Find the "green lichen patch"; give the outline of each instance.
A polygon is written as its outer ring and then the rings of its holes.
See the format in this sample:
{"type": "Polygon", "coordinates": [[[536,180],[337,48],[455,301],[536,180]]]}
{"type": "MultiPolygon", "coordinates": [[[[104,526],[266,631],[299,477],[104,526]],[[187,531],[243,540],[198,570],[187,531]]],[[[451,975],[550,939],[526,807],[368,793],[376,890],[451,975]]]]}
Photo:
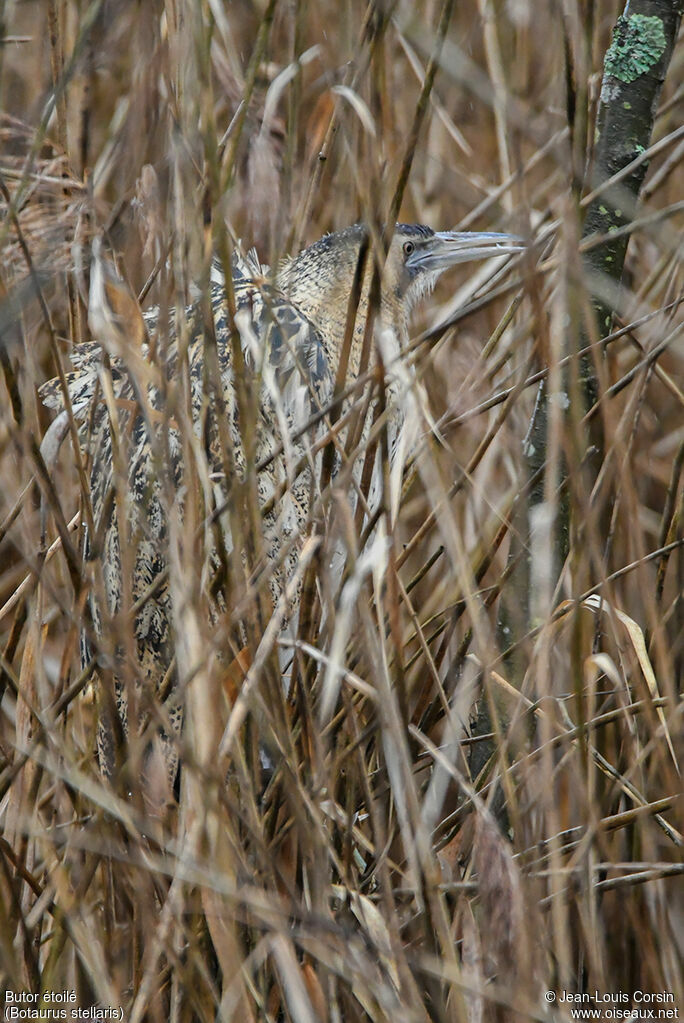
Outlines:
{"type": "Polygon", "coordinates": [[[611,45],[605,57],[604,70],[606,74],[612,76],[625,83],[630,83],[651,69],[661,57],[666,47],[666,40],[661,19],[655,16],[635,14],[628,17],[621,16],[616,24],[611,45]]]}

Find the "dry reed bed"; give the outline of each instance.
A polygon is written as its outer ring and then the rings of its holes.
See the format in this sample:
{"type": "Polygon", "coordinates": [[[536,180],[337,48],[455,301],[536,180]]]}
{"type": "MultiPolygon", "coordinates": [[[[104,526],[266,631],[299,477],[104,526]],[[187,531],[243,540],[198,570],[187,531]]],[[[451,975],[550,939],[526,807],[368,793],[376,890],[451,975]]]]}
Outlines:
{"type": "MultiPolygon", "coordinates": [[[[433,2],[365,7],[363,3],[99,4],[40,0],[13,6],[0,56],[3,370],[0,404],[0,617],[3,695],[0,722],[0,976],[3,987],[33,991],[75,990],[79,1005],[122,1006],[128,1019],[457,1020],[548,1018],[543,991],[669,992],[684,1005],[681,863],[682,643],[682,373],[681,47],[676,51],[656,124],[656,142],[605,359],[601,415],[608,442],[594,502],[581,474],[587,426],[578,410],[551,416],[543,487],[553,508],[564,461],[569,475],[570,551],[557,588],[541,522],[524,592],[510,559],[524,511],[523,444],[540,372],[556,380],[579,337],[596,338],[579,250],[582,177],[588,175],[601,64],[618,4],[543,4],[456,4],[417,141],[411,128],[444,8],[433,2]],[[182,310],[213,249],[226,246],[226,225],[270,262],[335,228],[388,215],[402,166],[409,170],[399,220],[512,231],[537,239],[528,256],[501,269],[475,265],[447,275],[415,331],[411,355],[421,386],[405,399],[417,442],[399,494],[385,492],[387,546],[366,544],[367,557],[348,558],[345,603],[326,568],[326,554],[341,534],[359,555],[370,532],[345,509],[344,475],[313,509],[323,543],[304,578],[314,617],[301,627],[290,698],[281,692],[276,631],[258,616],[268,601],[267,573],[246,576],[238,556],[224,619],[210,621],[202,453],[190,445],[185,517],[171,538],[179,672],[188,703],[179,805],[151,819],[140,793],[141,742],[115,787],[101,781],[95,760],[93,695],[77,651],[93,569],[81,559],[90,495],[70,436],[47,472],[37,451],[50,419],[35,388],[69,363],[72,345],[86,341],[89,241],[100,232],[145,309],[182,310]],[[238,650],[237,622],[246,622],[254,659],[245,703],[240,671],[226,679],[226,665],[238,650]],[[335,710],[322,721],[319,700],[332,649],[339,649],[335,710]],[[493,720],[493,756],[476,756],[489,740],[468,730],[484,706],[493,720]],[[569,131],[566,60],[574,67],[574,118],[569,131]],[[266,777],[259,750],[266,747],[276,766],[266,777]]],[[[229,508],[230,524],[258,551],[260,524],[229,508]]],[[[122,614],[116,638],[131,644],[130,616],[122,614]]],[[[164,718],[164,708],[150,697],[150,728],[164,718]]]]}

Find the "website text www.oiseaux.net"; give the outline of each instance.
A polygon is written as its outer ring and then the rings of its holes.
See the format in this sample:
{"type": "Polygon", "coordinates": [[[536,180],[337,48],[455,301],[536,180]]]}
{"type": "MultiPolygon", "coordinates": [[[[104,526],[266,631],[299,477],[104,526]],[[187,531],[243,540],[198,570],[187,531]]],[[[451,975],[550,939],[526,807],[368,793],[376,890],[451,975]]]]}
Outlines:
{"type": "Polygon", "coordinates": [[[636,991],[629,995],[625,992],[601,993],[584,993],[546,991],[545,1002],[564,1007],[570,1019],[606,1021],[621,1020],[680,1020],[679,1010],[674,1003],[674,994],[670,992],[653,993],[636,991]]]}

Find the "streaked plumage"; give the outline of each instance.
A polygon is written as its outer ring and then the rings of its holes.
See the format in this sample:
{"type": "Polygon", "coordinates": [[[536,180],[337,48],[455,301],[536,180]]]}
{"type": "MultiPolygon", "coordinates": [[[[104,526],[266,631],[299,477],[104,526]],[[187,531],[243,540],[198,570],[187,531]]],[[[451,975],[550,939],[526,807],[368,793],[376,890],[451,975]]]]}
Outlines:
{"type": "MultiPolygon", "coordinates": [[[[91,454],[91,489],[96,536],[88,538],[87,556],[99,555],[107,614],[93,591],[91,603],[94,631],[101,636],[105,619],[121,610],[125,584],[120,529],[124,527],[133,565],[128,600],[134,603],[158,580],[159,586],[135,615],[135,662],[127,667],[134,677],[139,713],[145,710],[147,695],[156,693],[173,664],[172,610],[166,577],[168,536],[164,489],[169,482],[177,495],[183,489],[183,442],[176,422],[168,413],[168,394],[181,370],[178,341],[173,335],[166,348],[158,334],[156,309],[147,314],[134,342],[128,345],[119,321],[112,324],[99,306],[108,302],[106,274],[100,276],[90,318],[108,350],[109,371],[103,372],[104,348],[96,342],[82,345],[72,353],[74,372],[67,378],[71,402],[83,422],[83,442],[91,454]],[[127,491],[125,508],[116,509],[113,492],[127,491]],[[125,475],[124,487],[114,486],[117,469],[125,475]]],[[[325,237],[282,265],[273,280],[254,254],[235,254],[232,271],[236,307],[235,322],[246,367],[260,382],[256,456],[261,461],[282,446],[282,450],[257,477],[258,496],[262,509],[282,485],[283,496],[263,518],[266,553],[275,560],[286,542],[292,548],[273,578],[274,591],[281,589],[296,563],[300,544],[309,529],[312,484],[311,460],[298,472],[296,466],[326,428],[324,422],[297,437],[314,412],[324,409],[331,398],[344,335],[352,285],[366,231],[358,225],[325,237]]],[[[456,262],[519,251],[519,241],[506,235],[436,233],[421,225],[397,225],[383,272],[379,323],[392,331],[398,348],[406,340],[410,311],[444,269],[456,262]]],[[[200,302],[185,311],[190,330],[187,351],[193,429],[206,451],[217,506],[231,489],[226,486],[218,414],[227,417],[236,472],[244,474],[245,462],[233,376],[233,342],[223,279],[218,266],[212,274],[211,309],[220,377],[220,401],[207,400],[205,332],[200,302]]],[[[372,262],[369,257],[360,296],[346,378],[358,375],[367,314],[372,262]]],[[[98,741],[101,769],[111,775],[115,766],[112,703],[103,700],[98,741]]],[[[120,660],[127,653],[119,647],[114,656],[115,702],[125,735],[128,728],[128,703],[120,660]]],[[[63,396],[56,380],[42,387],[43,403],[57,410],[63,408],[63,396]]],[[[174,728],[180,728],[183,710],[173,695],[167,704],[174,728]]],[[[176,772],[176,756],[170,743],[165,756],[170,776],[176,772]]],[[[91,652],[86,641],[83,658],[91,652]]]]}

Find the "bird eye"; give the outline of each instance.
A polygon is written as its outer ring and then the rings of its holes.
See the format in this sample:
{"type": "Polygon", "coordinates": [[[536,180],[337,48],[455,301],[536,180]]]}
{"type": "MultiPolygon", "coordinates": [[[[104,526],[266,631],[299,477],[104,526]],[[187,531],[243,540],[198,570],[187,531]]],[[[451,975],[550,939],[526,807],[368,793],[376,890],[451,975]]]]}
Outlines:
{"type": "Polygon", "coordinates": [[[414,251],[415,247],[414,243],[409,240],[404,243],[403,247],[403,251],[406,256],[409,256],[414,251]]]}

